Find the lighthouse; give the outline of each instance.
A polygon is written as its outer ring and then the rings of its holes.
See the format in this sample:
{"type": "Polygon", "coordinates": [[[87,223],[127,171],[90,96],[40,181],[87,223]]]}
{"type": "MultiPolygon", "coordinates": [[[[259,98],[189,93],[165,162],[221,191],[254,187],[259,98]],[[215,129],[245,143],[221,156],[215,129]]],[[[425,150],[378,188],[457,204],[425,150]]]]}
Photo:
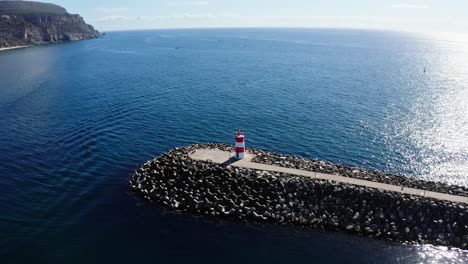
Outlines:
{"type": "Polygon", "coordinates": [[[238,159],[243,159],[245,156],[245,138],[244,133],[239,130],[238,130],[236,135],[235,154],[235,158],[238,159]]]}

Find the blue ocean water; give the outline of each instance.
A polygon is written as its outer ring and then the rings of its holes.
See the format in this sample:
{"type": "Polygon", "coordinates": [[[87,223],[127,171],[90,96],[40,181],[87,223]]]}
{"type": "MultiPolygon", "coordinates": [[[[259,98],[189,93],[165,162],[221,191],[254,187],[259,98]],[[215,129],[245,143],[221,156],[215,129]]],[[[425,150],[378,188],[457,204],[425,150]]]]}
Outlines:
{"type": "Polygon", "coordinates": [[[158,262],[163,263],[287,263],[291,262],[378,263],[462,262],[468,260],[468,251],[425,245],[416,246],[319,231],[305,231],[283,226],[253,224],[177,214],[147,203],[130,193],[127,182],[133,170],[146,161],[176,146],[205,142],[233,142],[234,131],[239,128],[245,129],[247,146],[339,163],[403,174],[413,177],[468,186],[468,40],[405,33],[355,30],[309,29],[209,29],[203,30],[170,30],[111,32],[101,39],[0,52],[0,263],[158,262]]]}

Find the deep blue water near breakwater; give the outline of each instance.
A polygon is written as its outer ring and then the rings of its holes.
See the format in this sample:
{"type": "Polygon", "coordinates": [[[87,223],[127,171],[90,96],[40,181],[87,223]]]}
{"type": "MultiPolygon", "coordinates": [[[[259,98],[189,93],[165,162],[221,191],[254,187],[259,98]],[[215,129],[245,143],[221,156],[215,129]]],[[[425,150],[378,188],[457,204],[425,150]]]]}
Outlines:
{"type": "Polygon", "coordinates": [[[248,146],[362,167],[406,174],[410,176],[468,186],[468,48],[466,40],[444,40],[434,37],[404,33],[350,30],[286,29],[212,29],[208,30],[172,30],[112,32],[102,39],[0,52],[0,263],[61,263],[149,261],[163,263],[250,263],[323,262],[332,263],[355,262],[403,263],[426,262],[462,262],[468,260],[468,252],[432,246],[411,246],[333,233],[304,231],[289,227],[253,224],[176,214],[147,203],[129,193],[127,181],[132,171],[146,161],[176,146],[205,142],[233,142],[234,129],[245,128],[248,146]]]}

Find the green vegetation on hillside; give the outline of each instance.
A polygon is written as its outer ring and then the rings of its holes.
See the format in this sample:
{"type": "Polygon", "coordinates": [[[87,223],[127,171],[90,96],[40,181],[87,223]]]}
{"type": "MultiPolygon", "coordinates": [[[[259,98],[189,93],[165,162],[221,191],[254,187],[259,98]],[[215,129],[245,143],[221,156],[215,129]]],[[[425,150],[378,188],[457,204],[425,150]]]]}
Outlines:
{"type": "Polygon", "coordinates": [[[65,8],[52,4],[27,1],[0,1],[0,48],[8,47],[38,45],[52,43],[56,43],[95,38],[100,37],[99,32],[85,22],[81,16],[68,13],[65,8]]]}
{"type": "Polygon", "coordinates": [[[0,1],[0,15],[64,15],[68,14],[66,9],[54,4],[26,1],[0,1]]]}

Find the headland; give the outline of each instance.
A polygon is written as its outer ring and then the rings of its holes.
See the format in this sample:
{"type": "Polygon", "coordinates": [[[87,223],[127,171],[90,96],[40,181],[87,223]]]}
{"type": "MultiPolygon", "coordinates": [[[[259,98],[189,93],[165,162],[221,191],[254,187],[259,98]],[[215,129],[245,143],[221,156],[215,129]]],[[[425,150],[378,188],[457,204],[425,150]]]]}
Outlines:
{"type": "Polygon", "coordinates": [[[5,49],[46,44],[98,38],[101,34],[90,25],[86,23],[82,17],[76,14],[69,14],[65,8],[53,4],[29,1],[0,1],[0,51],[5,49]]]}

